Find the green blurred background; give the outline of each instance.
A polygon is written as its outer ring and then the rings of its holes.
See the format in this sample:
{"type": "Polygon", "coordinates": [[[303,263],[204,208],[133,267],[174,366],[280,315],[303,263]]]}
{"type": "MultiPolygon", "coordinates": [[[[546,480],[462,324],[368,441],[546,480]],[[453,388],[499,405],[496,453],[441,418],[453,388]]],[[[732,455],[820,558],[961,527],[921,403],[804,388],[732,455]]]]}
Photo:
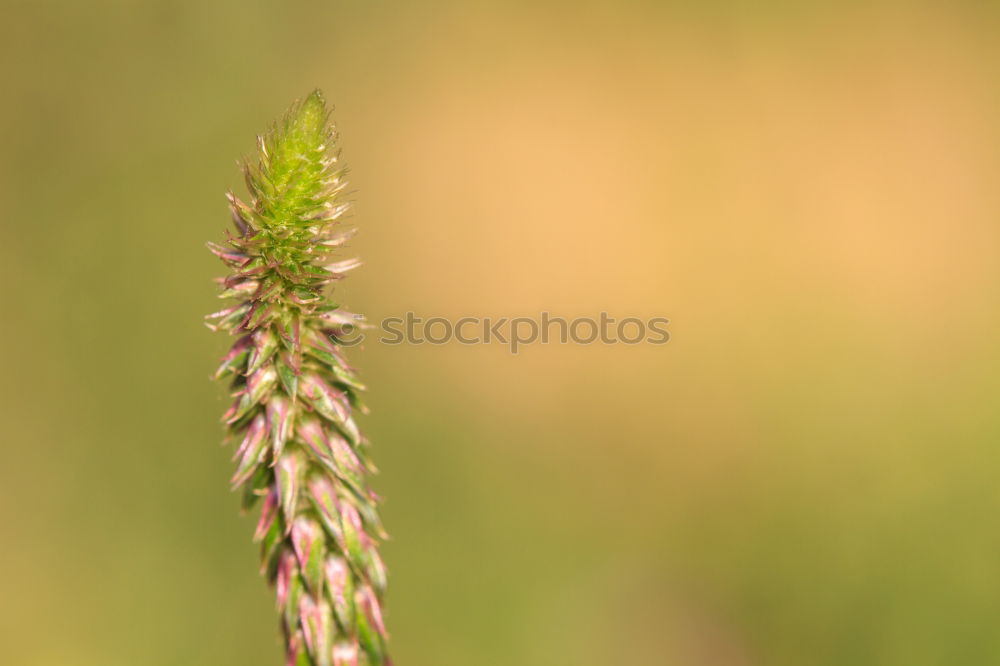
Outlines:
{"type": "Polygon", "coordinates": [[[227,341],[202,327],[222,267],[204,248],[229,222],[222,191],[242,184],[233,160],[254,150],[253,138],[295,98],[321,86],[332,101],[356,191],[357,251],[367,262],[339,291],[341,301],[375,319],[411,311],[428,316],[634,315],[671,317],[672,342],[664,346],[531,346],[515,357],[500,346],[388,346],[370,342],[350,353],[371,386],[367,427],[380,468],[391,582],[387,616],[399,666],[591,666],[626,663],[677,666],[822,666],[1000,664],[1000,433],[997,332],[1000,327],[1000,16],[995,3],[594,2],[180,1],[7,2],[3,3],[0,199],[3,229],[3,480],[0,498],[0,663],[15,666],[152,666],[281,663],[271,596],[258,575],[251,523],[228,490],[229,452],[219,446],[225,390],[207,380],[227,341]]]}

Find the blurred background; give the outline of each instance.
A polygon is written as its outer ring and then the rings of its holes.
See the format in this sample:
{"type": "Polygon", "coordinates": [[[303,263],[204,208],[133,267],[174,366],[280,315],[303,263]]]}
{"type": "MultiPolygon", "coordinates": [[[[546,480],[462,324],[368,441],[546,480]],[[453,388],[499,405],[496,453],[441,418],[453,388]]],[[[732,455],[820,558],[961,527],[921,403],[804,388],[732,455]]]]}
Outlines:
{"type": "Polygon", "coordinates": [[[225,389],[208,379],[228,341],[201,326],[223,267],[203,247],[229,224],[223,191],[243,186],[234,160],[254,150],[254,136],[297,98],[320,86],[333,104],[355,190],[356,251],[367,263],[338,289],[338,301],[375,319],[412,311],[425,316],[667,316],[672,339],[666,346],[530,346],[514,357],[505,346],[391,346],[370,342],[349,354],[371,386],[365,427],[373,441],[390,540],[388,621],[399,666],[592,666],[629,663],[674,666],[823,666],[1000,664],[1000,411],[1000,224],[1000,9],[993,2],[628,2],[150,1],[30,2],[3,2],[0,204],[3,229],[3,482],[0,494],[0,663],[16,666],[173,666],[281,663],[272,595],[258,576],[252,524],[228,489],[230,451],[219,446],[225,389]]]}

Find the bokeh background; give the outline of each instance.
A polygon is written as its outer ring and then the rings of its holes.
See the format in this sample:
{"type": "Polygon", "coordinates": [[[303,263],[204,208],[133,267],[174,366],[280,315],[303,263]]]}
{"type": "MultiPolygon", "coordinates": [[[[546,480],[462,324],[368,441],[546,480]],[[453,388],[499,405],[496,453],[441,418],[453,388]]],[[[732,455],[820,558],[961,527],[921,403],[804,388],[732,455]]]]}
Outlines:
{"type": "Polygon", "coordinates": [[[3,322],[0,663],[16,666],[174,666],[281,663],[271,595],[258,576],[251,524],[228,489],[229,452],[218,445],[225,390],[207,380],[227,341],[203,328],[221,268],[203,247],[229,223],[222,191],[242,184],[233,160],[254,150],[253,137],[293,100],[319,85],[333,102],[356,192],[357,251],[367,263],[339,289],[339,300],[375,319],[407,312],[448,317],[563,315],[668,316],[673,340],[665,346],[531,346],[514,357],[503,346],[388,346],[370,342],[350,355],[371,385],[368,429],[380,468],[392,582],[387,613],[400,666],[591,666],[626,663],[674,666],[824,666],[1000,664],[1000,347],[1000,46],[995,2],[511,2],[6,0],[3,5],[0,183],[3,322]]]}

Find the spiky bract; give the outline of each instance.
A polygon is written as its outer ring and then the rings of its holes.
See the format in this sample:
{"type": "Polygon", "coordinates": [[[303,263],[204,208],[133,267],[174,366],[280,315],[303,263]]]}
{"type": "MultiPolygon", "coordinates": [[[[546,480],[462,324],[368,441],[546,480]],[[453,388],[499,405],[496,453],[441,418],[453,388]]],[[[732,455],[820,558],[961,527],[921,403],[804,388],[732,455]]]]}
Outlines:
{"type": "Polygon", "coordinates": [[[376,509],[377,498],[368,488],[364,477],[375,470],[366,457],[366,444],[353,419],[354,410],[363,409],[357,394],[364,388],[342,354],[343,335],[355,324],[354,316],[325,301],[329,284],[358,263],[354,260],[333,262],[333,255],[351,233],[338,228],[338,219],[346,212],[344,171],[335,152],[336,135],[319,91],[294,106],[258,143],[258,163],[243,165],[251,203],[227,194],[238,235],[228,235],[226,245],[208,245],[233,271],[221,281],[224,298],[237,298],[238,304],[209,316],[210,328],[228,331],[237,338],[215,376],[232,378],[235,401],[223,418],[232,439],[238,441],[233,487],[242,488],[245,508],[263,501],[255,539],[261,543],[263,571],[275,588],[289,666],[384,666],[389,663],[385,647],[386,636],[380,609],[386,581],[385,568],[376,548],[376,539],[384,537],[376,509]]]}

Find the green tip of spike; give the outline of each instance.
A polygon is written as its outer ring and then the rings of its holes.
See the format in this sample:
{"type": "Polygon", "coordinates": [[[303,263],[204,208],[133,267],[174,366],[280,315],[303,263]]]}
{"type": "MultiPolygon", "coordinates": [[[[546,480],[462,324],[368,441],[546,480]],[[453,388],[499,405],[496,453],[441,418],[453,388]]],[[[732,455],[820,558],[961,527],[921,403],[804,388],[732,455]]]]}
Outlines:
{"type": "Polygon", "coordinates": [[[306,97],[296,109],[291,123],[295,131],[304,137],[309,136],[314,136],[322,134],[326,126],[328,115],[327,107],[324,96],[320,90],[316,89],[306,97]]]}

